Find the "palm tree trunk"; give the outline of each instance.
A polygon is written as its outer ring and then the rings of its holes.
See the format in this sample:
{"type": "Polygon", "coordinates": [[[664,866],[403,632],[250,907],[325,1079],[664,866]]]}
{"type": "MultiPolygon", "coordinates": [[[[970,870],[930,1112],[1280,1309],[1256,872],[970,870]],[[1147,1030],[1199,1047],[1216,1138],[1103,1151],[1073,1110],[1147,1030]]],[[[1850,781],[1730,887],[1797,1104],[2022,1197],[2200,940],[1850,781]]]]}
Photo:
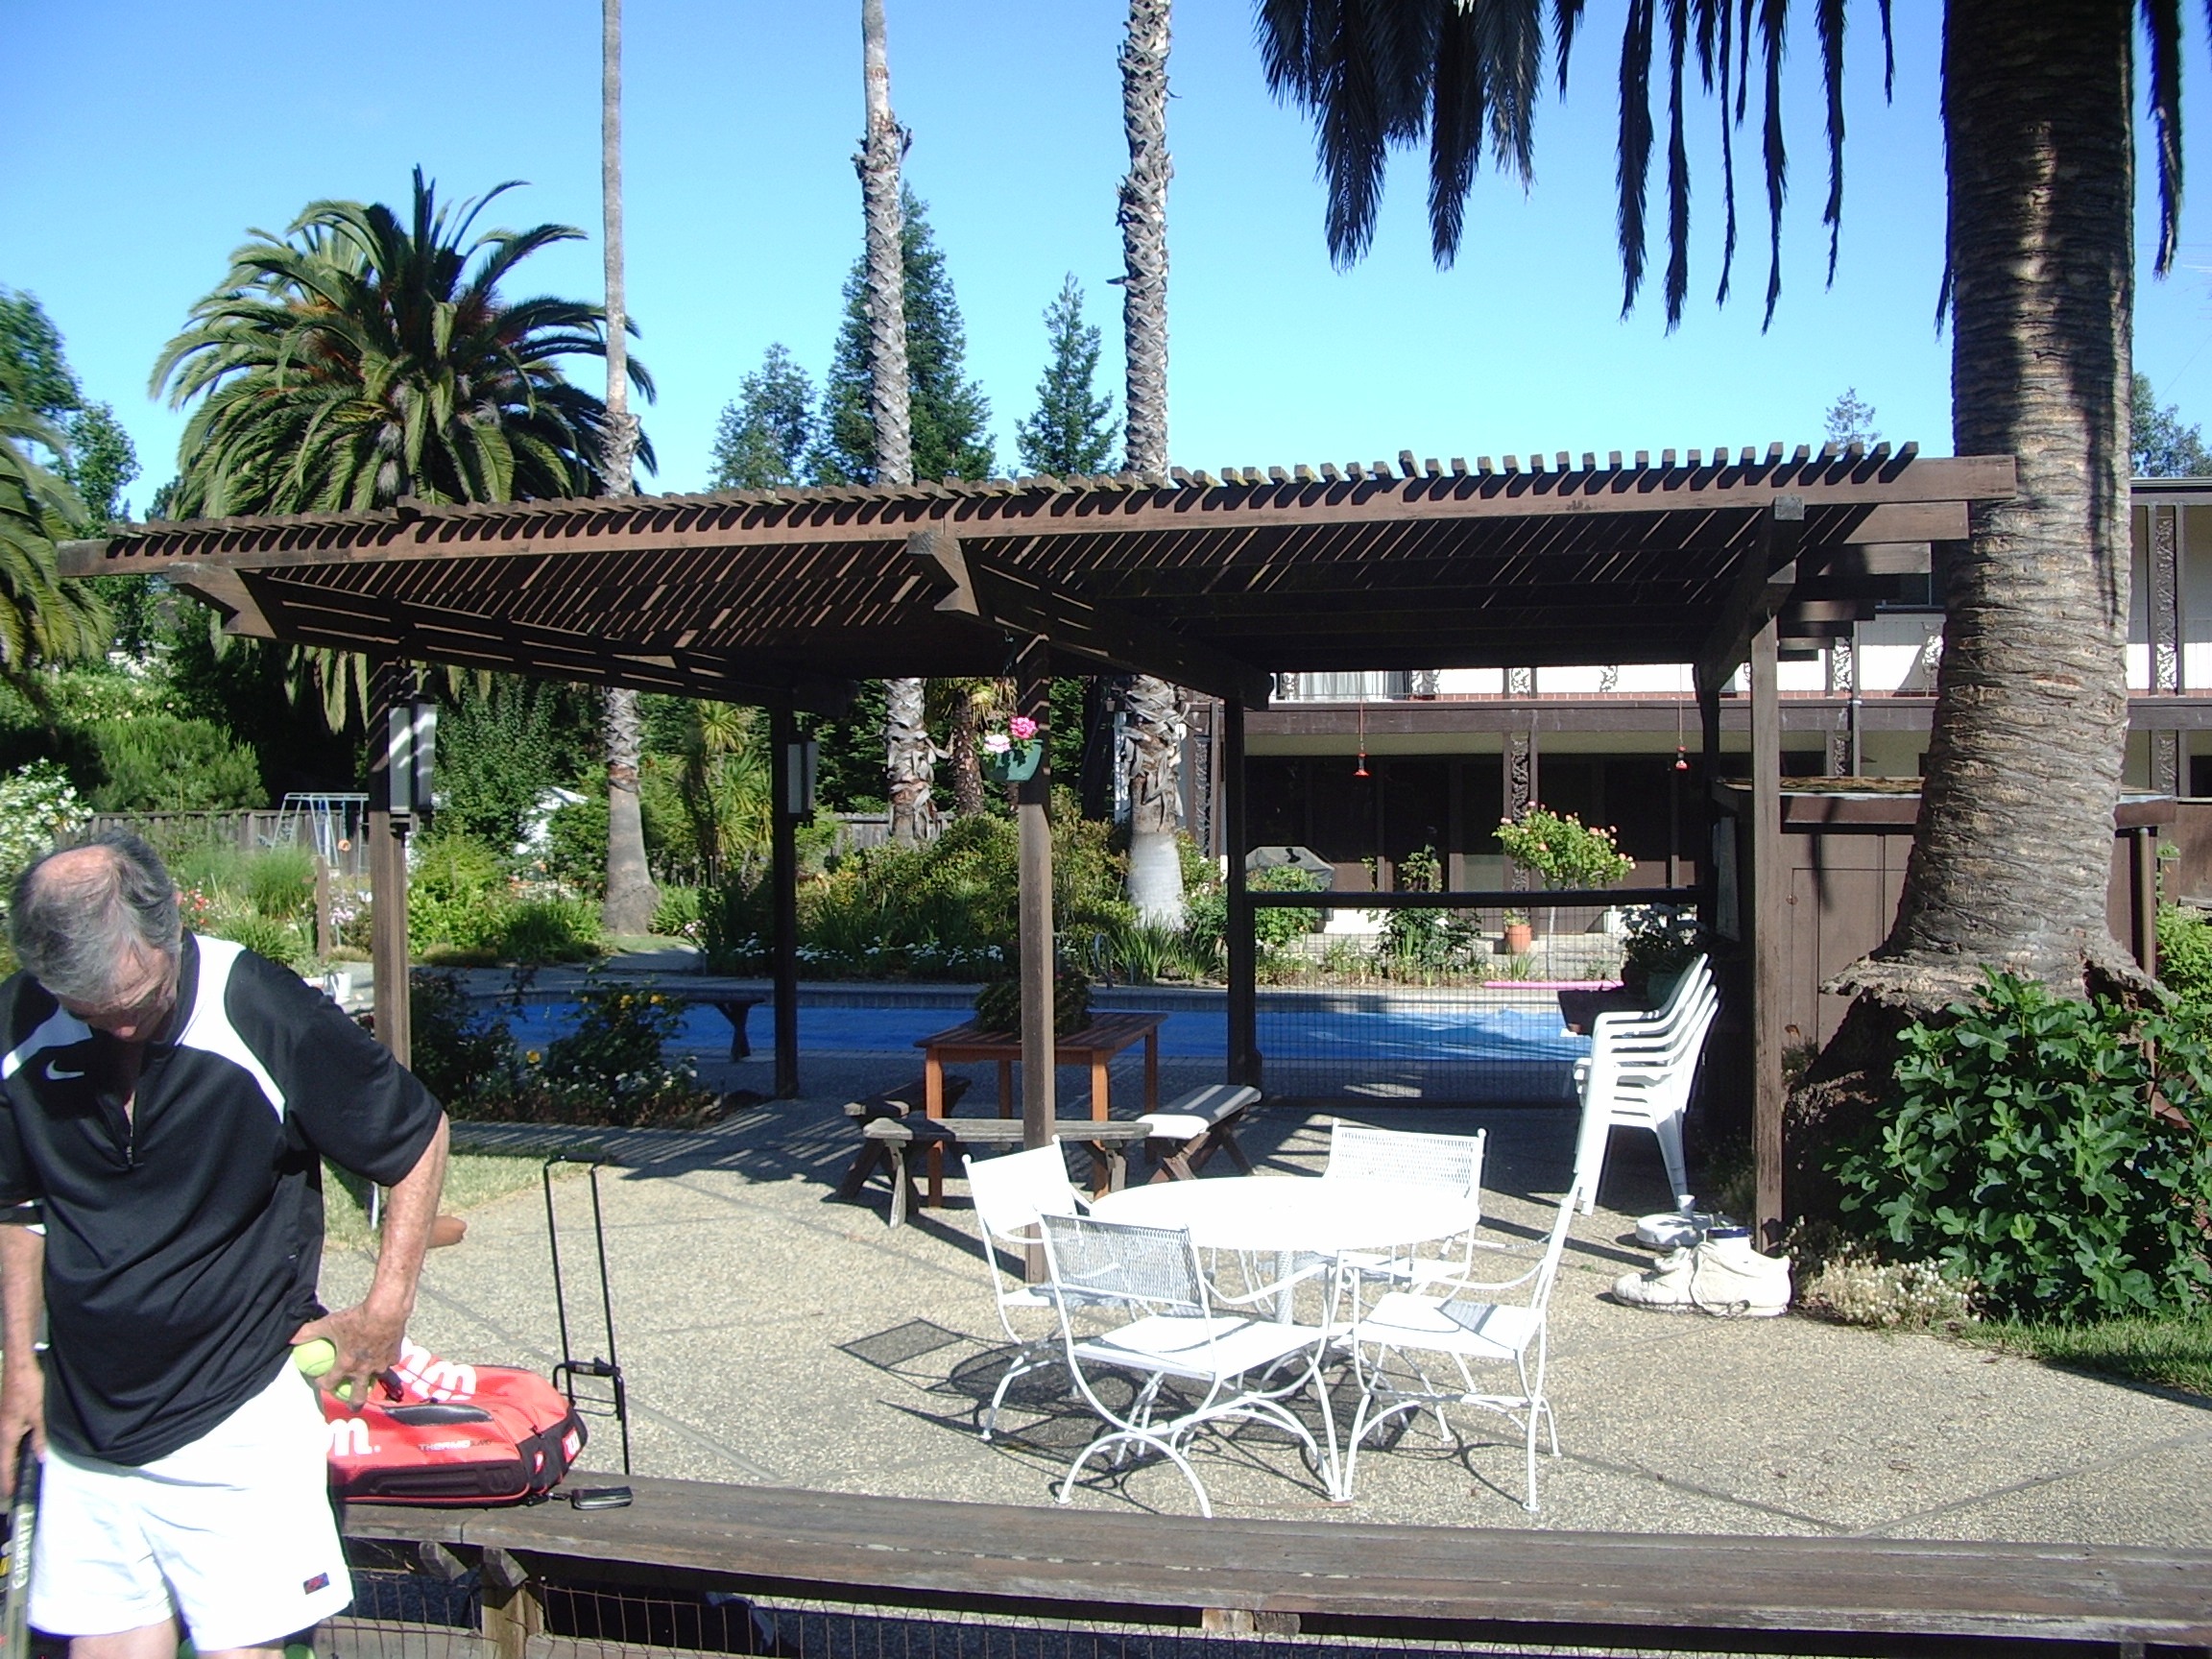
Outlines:
{"type": "MultiPolygon", "coordinates": [[[[621,0],[603,0],[602,162],[606,304],[607,441],[601,467],[608,494],[626,495],[633,492],[633,466],[637,441],[637,423],[628,410],[627,325],[623,276],[621,155],[621,0]]],[[[637,934],[649,932],[658,899],[645,854],[638,787],[642,730],[637,692],[613,687],[606,692],[603,728],[607,758],[609,830],[603,924],[612,934],[637,934]]]]}
{"type": "MultiPolygon", "coordinates": [[[[1119,55],[1130,169],[1119,187],[1118,216],[1124,243],[1125,427],[1124,469],[1165,480],[1167,465],[1166,194],[1173,170],[1166,132],[1171,0],[1130,0],[1124,41],[1119,55]]],[[[1129,722],[1125,757],[1131,811],[1130,899],[1142,921],[1181,926],[1184,898],[1176,835],[1181,827],[1180,761],[1186,713],[1179,689],[1151,676],[1134,679],[1125,697],[1129,722]]]]}
{"type": "Polygon", "coordinates": [[[2132,248],[2131,20],[2127,0],[1950,0],[1944,66],[1953,311],[1955,446],[1960,455],[2011,453],[2019,459],[2017,496],[1976,511],[1970,541],[1950,558],[1944,641],[1919,823],[1895,928],[1863,981],[1937,1007],[1991,964],[2080,991],[2085,968],[2126,971],[2104,918],[2110,850],[2128,719],[2125,650],[2129,603],[2128,475],[2132,248]]]}
{"type": "Polygon", "coordinates": [[[917,677],[886,681],[886,744],[891,838],[902,844],[917,844],[933,838],[939,829],[939,814],[931,797],[935,753],[926,729],[925,682],[917,677]]]}
{"type": "Polygon", "coordinates": [[[950,785],[956,816],[972,816],[985,811],[987,803],[978,754],[984,704],[974,681],[953,685],[952,710],[946,747],[950,772],[950,785]]]}
{"type": "MultiPolygon", "coordinates": [[[[871,341],[871,409],[876,445],[875,483],[899,486],[912,483],[910,392],[904,299],[901,166],[908,136],[896,120],[890,103],[887,37],[882,0],[862,0],[866,129],[857,166],[862,185],[866,232],[867,298],[871,341]]],[[[887,681],[886,752],[891,838],[909,845],[933,836],[938,818],[931,801],[934,753],[925,727],[925,687],[919,678],[887,681]]]]}
{"type": "Polygon", "coordinates": [[[2015,497],[1974,510],[1970,541],[1950,550],[1943,649],[1916,835],[1896,922],[1883,949],[1832,982],[1860,996],[1788,1107],[1786,1192],[1791,1214],[1831,1214],[1837,1192],[1825,1167],[1832,1146],[1862,1132],[1887,1094],[1899,1029],[1977,988],[1984,966],[2001,967],[2080,994],[2087,981],[2138,978],[2104,919],[2109,860],[2128,719],[2125,648],[2129,604],[2128,479],[2133,181],[2130,8],[2122,0],[1949,0],[1944,49],[1955,445],[1960,455],[2011,453],[2019,464],[2015,497]]]}
{"type": "Polygon", "coordinates": [[[1119,62],[1122,78],[1124,125],[1131,168],[1118,187],[1118,218],[1124,243],[1124,327],[1127,373],[1124,469],[1164,479],[1167,469],[1167,284],[1166,197],[1173,171],[1166,132],[1170,0],[1131,0],[1119,62]]]}

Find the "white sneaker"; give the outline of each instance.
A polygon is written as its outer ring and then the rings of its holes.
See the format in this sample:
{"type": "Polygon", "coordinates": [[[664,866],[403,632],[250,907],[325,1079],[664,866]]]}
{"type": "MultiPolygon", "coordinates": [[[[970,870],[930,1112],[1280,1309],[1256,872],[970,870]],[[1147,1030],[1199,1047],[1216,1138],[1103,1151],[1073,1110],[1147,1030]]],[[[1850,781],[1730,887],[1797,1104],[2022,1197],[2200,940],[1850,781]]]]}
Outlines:
{"type": "Polygon", "coordinates": [[[1627,1305],[1670,1311],[1701,1311],[1721,1316],[1772,1317],[1786,1311],[1791,1295],[1790,1260],[1765,1256],[1753,1249],[1747,1233],[1741,1230],[1716,1231],[1695,1245],[1678,1248],[1662,1257],[1647,1273],[1623,1275],[1612,1287],[1614,1299],[1627,1305]]]}

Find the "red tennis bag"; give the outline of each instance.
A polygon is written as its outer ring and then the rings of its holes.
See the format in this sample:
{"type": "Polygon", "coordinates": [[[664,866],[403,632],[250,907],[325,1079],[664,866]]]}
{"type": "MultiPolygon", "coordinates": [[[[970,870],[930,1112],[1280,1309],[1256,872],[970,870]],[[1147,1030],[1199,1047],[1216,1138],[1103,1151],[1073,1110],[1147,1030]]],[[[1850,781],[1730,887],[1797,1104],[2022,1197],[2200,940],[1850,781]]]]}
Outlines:
{"type": "Polygon", "coordinates": [[[483,1504],[518,1502],[543,1495],[564,1477],[587,1442],[587,1429],[566,1398],[542,1377],[525,1370],[445,1361],[411,1342],[403,1342],[400,1362],[373,1384],[369,1402],[354,1409],[325,1391],[321,1396],[327,1431],[329,1479],[334,1495],[349,1503],[483,1504]]]}

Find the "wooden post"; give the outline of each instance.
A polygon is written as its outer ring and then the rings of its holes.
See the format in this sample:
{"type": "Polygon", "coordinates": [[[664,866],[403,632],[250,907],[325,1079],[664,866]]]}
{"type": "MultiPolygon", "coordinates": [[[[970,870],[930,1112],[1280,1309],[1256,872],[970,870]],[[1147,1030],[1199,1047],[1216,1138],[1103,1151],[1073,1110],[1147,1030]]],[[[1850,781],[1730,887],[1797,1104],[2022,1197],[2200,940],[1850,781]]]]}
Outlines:
{"type": "Polygon", "coordinates": [[[772,905],[772,964],[774,1045],[774,1097],[790,1098],[800,1094],[798,1052],[798,938],[796,826],[802,781],[798,774],[798,733],[792,707],[788,698],[780,698],[769,708],[773,786],[771,865],[772,905]]]}
{"type": "Polygon", "coordinates": [[[1782,842],[1780,717],[1777,688],[1778,628],[1769,618],[1753,638],[1750,659],[1751,771],[1749,853],[1753,898],[1745,920],[1750,933],[1753,1072],[1753,1132],[1758,1238],[1768,1246],[1779,1241],[1783,1218],[1783,1025],[1785,966],[1788,939],[1788,878],[1782,842]]]}
{"type": "Polygon", "coordinates": [[[1257,1039],[1256,984],[1257,958],[1253,908],[1246,883],[1245,859],[1250,850],[1246,804],[1245,709],[1239,700],[1221,705],[1222,844],[1225,865],[1227,979],[1227,1082],[1261,1087],[1262,1061],[1257,1039]]]}
{"type": "Polygon", "coordinates": [[[368,824],[368,859],[371,888],[374,1033],[403,1067],[411,1061],[407,839],[412,824],[412,813],[393,810],[392,782],[386,740],[389,709],[412,700],[416,677],[413,666],[383,659],[373,667],[368,824]]]}
{"type": "Polygon", "coordinates": [[[2155,824],[2130,828],[2129,832],[2132,951],[2145,974],[2156,975],[2158,964],[2156,930],[2157,905],[2157,848],[2159,830],[2155,824]]]}
{"type": "Polygon", "coordinates": [[[1716,846],[1721,816],[1716,789],[1721,761],[1720,685],[1709,685],[1701,670],[1695,680],[1695,697],[1698,712],[1701,743],[1699,766],[1695,774],[1701,796],[1701,809],[1694,814],[1694,821],[1704,829],[1699,857],[1700,916],[1706,929],[1716,931],[1719,908],[1719,863],[1716,846]]]}
{"type": "Polygon", "coordinates": [[[315,950],[319,960],[327,963],[337,946],[332,918],[331,873],[329,861],[319,850],[314,856],[314,889],[315,950]]]}
{"type": "Polygon", "coordinates": [[[483,1551],[480,1632],[495,1659],[524,1659],[543,1628],[543,1609],[526,1569],[504,1550],[488,1549],[483,1551]]]}
{"type": "MultiPolygon", "coordinates": [[[[1031,1148],[1047,1144],[1056,1113],[1053,904],[1051,833],[1049,813],[1050,771],[1048,758],[1032,778],[1016,785],[1019,867],[1019,973],[1022,995],[1022,1034],[1023,1146],[1031,1148]]],[[[1047,640],[1038,637],[1022,649],[1016,663],[1017,704],[1021,712],[1039,724],[1039,740],[1049,754],[1049,650],[1047,640]]]]}

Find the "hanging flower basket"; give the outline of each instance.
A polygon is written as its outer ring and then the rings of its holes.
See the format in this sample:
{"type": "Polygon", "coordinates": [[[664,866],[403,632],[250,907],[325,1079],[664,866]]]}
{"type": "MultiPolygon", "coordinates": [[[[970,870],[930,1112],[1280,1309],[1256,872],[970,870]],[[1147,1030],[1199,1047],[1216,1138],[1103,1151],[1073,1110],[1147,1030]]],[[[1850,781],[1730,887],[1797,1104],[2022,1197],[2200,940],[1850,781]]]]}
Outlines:
{"type": "Polygon", "coordinates": [[[983,776],[994,783],[1008,784],[1025,781],[1035,777],[1044,759],[1044,743],[1038,733],[1037,721],[1024,716],[1018,716],[1010,721],[1006,733],[993,732],[984,734],[979,763],[983,776]]]}

